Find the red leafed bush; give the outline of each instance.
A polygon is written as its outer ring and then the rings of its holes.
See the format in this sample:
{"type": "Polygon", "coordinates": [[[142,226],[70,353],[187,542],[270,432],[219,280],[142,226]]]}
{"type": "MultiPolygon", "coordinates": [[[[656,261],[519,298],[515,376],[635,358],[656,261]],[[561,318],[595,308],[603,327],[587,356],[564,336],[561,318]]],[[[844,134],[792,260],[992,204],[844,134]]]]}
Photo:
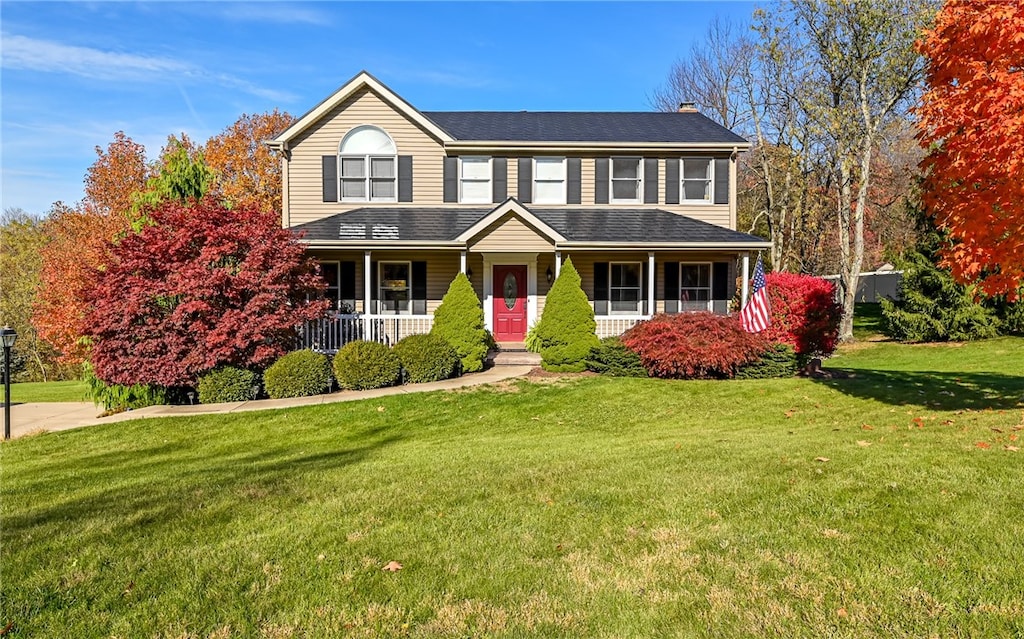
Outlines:
{"type": "Polygon", "coordinates": [[[706,312],[672,315],[661,314],[638,324],[624,334],[621,339],[624,345],[638,354],[650,376],[664,378],[732,378],[740,366],[753,362],[769,348],[769,341],[759,334],[748,333],[742,329],[737,316],[721,316],[706,312]]]}
{"type": "Polygon", "coordinates": [[[90,296],[93,307],[86,324],[88,337],[93,340],[92,361],[97,377],[105,382],[128,385],[149,384],[167,387],[194,386],[201,374],[223,365],[246,369],[265,368],[295,344],[295,325],[322,315],[328,303],[321,298],[324,284],[290,232],[279,227],[279,216],[247,205],[232,210],[208,199],[188,203],[166,202],[146,211],[145,222],[139,232],[129,232],[110,247],[111,261],[97,275],[97,283],[90,296]]]}
{"type": "Polygon", "coordinates": [[[770,273],[766,277],[768,295],[771,307],[771,326],[761,334],[772,341],[791,345],[797,354],[806,357],[830,355],[837,346],[842,309],[834,298],[834,284],[821,278],[791,273],[770,273]]]}

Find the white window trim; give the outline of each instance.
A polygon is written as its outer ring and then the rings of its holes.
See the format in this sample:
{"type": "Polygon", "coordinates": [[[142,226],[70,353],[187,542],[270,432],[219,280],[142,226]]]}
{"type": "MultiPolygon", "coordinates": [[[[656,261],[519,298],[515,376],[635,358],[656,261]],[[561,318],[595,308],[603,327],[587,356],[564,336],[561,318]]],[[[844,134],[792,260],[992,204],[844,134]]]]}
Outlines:
{"type": "MultiPolygon", "coordinates": [[[[644,173],[643,174],[644,165],[643,158],[630,156],[622,156],[618,157],[612,157],[609,161],[609,165],[608,169],[609,175],[609,202],[613,204],[638,204],[642,203],[643,197],[644,173]],[[615,160],[625,160],[636,161],[638,166],[637,171],[637,193],[635,198],[630,198],[620,199],[614,197],[614,184],[616,180],[614,177],[614,164],[615,160]]],[[[618,181],[626,181],[622,179],[618,181]]]]}
{"type": "Polygon", "coordinates": [[[559,158],[555,157],[544,157],[540,158],[534,157],[532,167],[532,204],[559,204],[563,205],[567,203],[567,183],[568,179],[567,166],[567,158],[563,157],[559,158]],[[537,197],[537,185],[539,182],[548,183],[555,183],[555,180],[538,180],[537,175],[537,163],[538,159],[547,160],[560,160],[562,168],[561,193],[559,200],[539,201],[537,197]]]}
{"type": "Polygon", "coordinates": [[[398,202],[398,149],[393,137],[382,127],[371,124],[361,124],[351,128],[338,144],[337,178],[337,202],[398,202]],[[378,130],[390,139],[392,145],[395,149],[395,155],[342,153],[342,148],[346,138],[355,131],[365,128],[372,128],[378,130]],[[391,159],[394,167],[394,177],[389,179],[394,183],[393,198],[372,197],[372,177],[371,173],[372,159],[391,159]],[[344,180],[354,181],[358,178],[343,178],[343,160],[346,159],[361,158],[364,164],[364,174],[363,179],[365,197],[344,197],[344,180]]]}
{"type": "MultiPolygon", "coordinates": [[[[680,312],[692,312],[704,310],[713,311],[714,272],[713,263],[709,262],[680,262],[678,275],[679,289],[677,292],[677,297],[680,307],[680,312]],[[683,280],[682,271],[685,266],[692,266],[694,265],[701,266],[699,265],[707,266],[708,270],[708,287],[685,287],[689,290],[708,290],[708,298],[705,308],[695,309],[683,309],[682,306],[684,302],[682,298],[683,284],[683,280]]],[[[699,303],[699,300],[692,302],[699,303]]]]}
{"type": "MultiPolygon", "coordinates": [[[[378,261],[377,266],[377,308],[378,314],[383,316],[396,315],[394,311],[383,309],[384,297],[384,285],[383,270],[386,265],[405,265],[408,273],[405,290],[407,291],[406,301],[407,305],[407,309],[403,310],[399,309],[397,315],[411,315],[413,307],[411,294],[412,262],[399,260],[389,260],[385,261],[378,261]]],[[[402,290],[400,289],[388,289],[391,290],[402,290]]]]}
{"type": "Polygon", "coordinates": [[[492,203],[493,197],[493,158],[486,156],[459,156],[458,160],[459,188],[459,202],[476,204],[485,203],[492,203]],[[463,174],[463,161],[467,159],[470,160],[487,160],[487,180],[475,178],[465,178],[463,174]],[[486,182],[488,186],[487,195],[481,199],[467,199],[464,194],[463,188],[464,182],[482,183],[486,182]]]}
{"type": "Polygon", "coordinates": [[[643,282],[644,268],[644,263],[639,261],[619,261],[608,263],[608,315],[626,315],[633,316],[643,314],[643,305],[646,300],[643,295],[644,281],[643,282]],[[636,287],[628,286],[614,286],[612,275],[614,265],[636,265],[638,274],[638,283],[636,287]],[[635,289],[637,292],[637,303],[635,308],[631,310],[613,310],[613,302],[612,289],[635,289]]]}
{"type": "Polygon", "coordinates": [[[680,158],[679,162],[680,190],[680,202],[683,204],[714,204],[715,164],[713,158],[700,156],[702,157],[694,157],[680,158]],[[707,189],[708,197],[700,199],[686,199],[685,181],[685,161],[705,161],[708,165],[708,185],[707,189]]]}

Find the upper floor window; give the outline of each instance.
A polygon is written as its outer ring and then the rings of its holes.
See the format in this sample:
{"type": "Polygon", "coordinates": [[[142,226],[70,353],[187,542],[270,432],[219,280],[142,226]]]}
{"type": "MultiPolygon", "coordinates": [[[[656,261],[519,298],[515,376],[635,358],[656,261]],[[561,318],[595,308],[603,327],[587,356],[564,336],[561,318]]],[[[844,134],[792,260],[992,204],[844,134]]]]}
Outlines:
{"type": "Polygon", "coordinates": [[[346,135],[339,147],[339,165],[341,201],[374,201],[393,202],[397,200],[397,149],[391,137],[381,129],[367,124],[355,128],[346,135]]]}
{"type": "Polygon", "coordinates": [[[534,158],[534,178],[533,203],[540,204],[566,204],[566,163],[565,158],[545,158],[534,158]]]}
{"type": "Polygon", "coordinates": [[[642,163],[640,158],[611,158],[611,203],[639,203],[641,199],[642,163]]]}
{"type": "Polygon", "coordinates": [[[708,203],[712,202],[713,164],[711,158],[683,158],[681,162],[682,166],[682,202],[699,202],[708,203]]]}
{"type": "Polygon", "coordinates": [[[492,203],[492,190],[491,181],[492,177],[491,158],[487,157],[470,157],[460,156],[459,160],[460,194],[460,202],[467,203],[492,203]]]}

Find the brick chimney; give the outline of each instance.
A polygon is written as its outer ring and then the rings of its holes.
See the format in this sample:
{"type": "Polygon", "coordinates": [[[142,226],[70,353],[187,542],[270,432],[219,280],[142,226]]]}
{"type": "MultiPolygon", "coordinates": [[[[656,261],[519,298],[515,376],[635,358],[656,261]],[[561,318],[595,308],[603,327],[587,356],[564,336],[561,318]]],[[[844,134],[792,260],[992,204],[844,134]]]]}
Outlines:
{"type": "Polygon", "coordinates": [[[694,102],[680,102],[678,110],[679,113],[694,113],[699,112],[694,102]]]}

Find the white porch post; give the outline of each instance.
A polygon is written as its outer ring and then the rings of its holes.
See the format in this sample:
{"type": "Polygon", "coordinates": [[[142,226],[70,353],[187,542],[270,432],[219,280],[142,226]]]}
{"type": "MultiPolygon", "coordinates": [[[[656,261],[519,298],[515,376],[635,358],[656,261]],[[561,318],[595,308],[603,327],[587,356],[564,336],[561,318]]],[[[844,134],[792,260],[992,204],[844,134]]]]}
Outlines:
{"type": "Polygon", "coordinates": [[[748,299],[749,279],[749,253],[744,253],[742,257],[742,284],[741,305],[741,309],[745,308],[748,299]]]}
{"type": "Polygon", "coordinates": [[[555,267],[554,276],[556,280],[560,272],[561,262],[562,262],[561,251],[555,251],[555,267]]]}
{"type": "Polygon", "coordinates": [[[364,276],[364,315],[369,315],[371,312],[371,251],[364,251],[364,258],[363,272],[364,276]]]}
{"type": "Polygon", "coordinates": [[[652,316],[656,313],[655,298],[655,283],[656,279],[655,266],[655,253],[652,251],[648,253],[648,282],[647,286],[648,290],[648,311],[647,315],[652,316]]]}
{"type": "Polygon", "coordinates": [[[460,272],[465,274],[467,271],[467,252],[463,249],[460,254],[460,272]]]}

